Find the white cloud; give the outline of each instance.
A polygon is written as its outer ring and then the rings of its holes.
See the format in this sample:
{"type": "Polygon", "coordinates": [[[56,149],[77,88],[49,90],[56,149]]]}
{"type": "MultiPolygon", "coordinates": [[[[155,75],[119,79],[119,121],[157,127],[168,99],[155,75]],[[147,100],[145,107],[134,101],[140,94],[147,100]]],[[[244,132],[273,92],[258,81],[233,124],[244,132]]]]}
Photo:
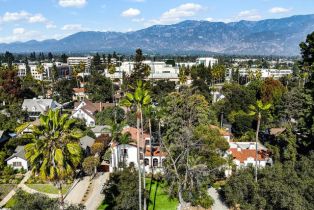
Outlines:
{"type": "Polygon", "coordinates": [[[205,19],[208,21],[211,22],[215,19],[210,17],[205,19]]]}
{"type": "Polygon", "coordinates": [[[141,2],[139,3],[144,2],[145,2],[145,0],[130,0],[133,2],[141,2]]]}
{"type": "Polygon", "coordinates": [[[85,29],[81,24],[68,24],[64,25],[61,29],[61,30],[70,31],[81,31],[85,29]]]}
{"type": "Polygon", "coordinates": [[[196,13],[202,9],[202,6],[198,4],[192,3],[185,3],[187,4],[183,4],[175,8],[173,8],[163,13],[159,19],[151,20],[150,22],[154,24],[162,24],[178,22],[178,21],[182,20],[182,18],[192,17],[196,15],[196,13]]]}
{"type": "Polygon", "coordinates": [[[30,15],[31,14],[25,11],[19,11],[21,12],[16,12],[10,13],[12,12],[6,12],[1,19],[2,19],[3,22],[7,22],[16,21],[25,20],[29,18],[30,15]]]}
{"type": "Polygon", "coordinates": [[[19,41],[27,41],[32,39],[41,40],[45,39],[46,37],[41,33],[37,31],[28,31],[23,28],[15,28],[12,30],[12,34],[7,36],[0,36],[0,43],[9,43],[19,41]]]}
{"type": "Polygon", "coordinates": [[[83,7],[87,4],[87,0],[59,0],[59,5],[62,7],[75,7],[80,8],[78,7],[83,7]]]}
{"type": "Polygon", "coordinates": [[[29,23],[41,23],[46,25],[46,28],[53,28],[54,25],[52,21],[50,21],[41,14],[40,13],[36,14],[32,14],[25,11],[21,11],[19,12],[7,12],[1,17],[0,18],[0,23],[3,22],[11,22],[26,21],[29,23]]]}
{"type": "Polygon", "coordinates": [[[126,10],[121,13],[121,16],[126,17],[133,17],[137,16],[141,14],[141,11],[137,9],[134,8],[130,8],[126,10]]]}
{"type": "Polygon", "coordinates": [[[254,10],[249,10],[241,11],[235,18],[235,20],[258,20],[262,18],[262,17],[258,12],[257,10],[253,9],[254,10]]]}
{"type": "Polygon", "coordinates": [[[14,35],[22,34],[25,33],[25,29],[23,28],[14,28],[12,32],[14,35]]]}
{"type": "Polygon", "coordinates": [[[47,19],[41,14],[36,14],[34,15],[29,17],[28,21],[31,23],[43,23],[47,22],[47,19]]]}
{"type": "Polygon", "coordinates": [[[287,13],[291,11],[293,9],[289,8],[278,7],[274,7],[270,9],[269,12],[275,14],[287,13]]]}

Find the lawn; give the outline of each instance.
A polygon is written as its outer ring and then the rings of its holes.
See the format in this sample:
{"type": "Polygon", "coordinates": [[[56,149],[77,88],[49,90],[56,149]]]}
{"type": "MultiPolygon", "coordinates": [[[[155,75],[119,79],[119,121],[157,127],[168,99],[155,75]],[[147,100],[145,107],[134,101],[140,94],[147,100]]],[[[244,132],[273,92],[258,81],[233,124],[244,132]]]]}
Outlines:
{"type": "Polygon", "coordinates": [[[17,185],[15,184],[0,184],[0,200],[2,200],[13,188],[17,185]]]}
{"type": "MultiPolygon", "coordinates": [[[[150,198],[148,202],[148,210],[176,210],[178,205],[178,200],[176,199],[170,199],[166,191],[165,193],[165,187],[164,183],[155,181],[153,181],[151,186],[149,185],[151,184],[150,179],[146,179],[146,187],[147,191],[149,191],[151,187],[150,198]]],[[[107,204],[103,203],[98,208],[98,210],[105,210],[108,206],[107,204]]]]}
{"type": "MultiPolygon", "coordinates": [[[[151,210],[160,210],[158,209],[167,210],[176,210],[178,205],[178,200],[176,199],[170,199],[166,191],[165,192],[165,187],[164,183],[155,181],[152,181],[150,196],[149,204],[148,209],[151,210]]],[[[146,188],[149,192],[151,182],[150,179],[146,179],[146,188]]]]}
{"type": "MultiPolygon", "coordinates": [[[[51,184],[27,184],[27,186],[39,192],[47,193],[52,194],[57,194],[59,193],[58,188],[51,184]]],[[[62,190],[63,194],[64,194],[68,191],[71,186],[72,185],[63,185],[63,189],[62,190]]]]}

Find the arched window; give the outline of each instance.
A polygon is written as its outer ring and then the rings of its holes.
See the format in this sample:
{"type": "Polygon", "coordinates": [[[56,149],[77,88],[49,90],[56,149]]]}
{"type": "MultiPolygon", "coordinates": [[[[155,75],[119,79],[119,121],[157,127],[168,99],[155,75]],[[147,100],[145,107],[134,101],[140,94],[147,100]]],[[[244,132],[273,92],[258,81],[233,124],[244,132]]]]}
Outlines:
{"type": "Polygon", "coordinates": [[[153,165],[154,167],[158,167],[158,160],[159,159],[155,158],[153,160],[153,165]]]}

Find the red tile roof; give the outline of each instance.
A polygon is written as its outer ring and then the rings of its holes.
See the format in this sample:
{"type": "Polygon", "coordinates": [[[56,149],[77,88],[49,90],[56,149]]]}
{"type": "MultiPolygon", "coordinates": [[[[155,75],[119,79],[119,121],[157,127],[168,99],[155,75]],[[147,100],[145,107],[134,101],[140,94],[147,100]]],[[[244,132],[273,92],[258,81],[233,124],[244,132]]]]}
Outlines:
{"type": "MultiPolygon", "coordinates": [[[[153,145],[152,149],[153,157],[157,156],[160,157],[165,157],[166,155],[166,153],[160,150],[160,146],[156,146],[154,147],[153,145]]],[[[150,146],[148,146],[146,147],[145,156],[151,156],[151,153],[150,146]]]]}
{"type": "MultiPolygon", "coordinates": [[[[252,159],[256,160],[256,154],[254,149],[242,149],[238,151],[238,149],[236,148],[230,148],[229,151],[233,157],[234,159],[238,160],[242,163],[248,159],[249,158],[254,158],[252,159]]],[[[266,160],[268,157],[267,153],[264,151],[259,151],[257,161],[266,160]]]]}
{"type": "MultiPolygon", "coordinates": [[[[136,144],[137,140],[137,128],[131,127],[126,127],[128,128],[124,128],[122,133],[130,133],[132,141],[132,142],[136,144]]],[[[143,148],[145,147],[146,138],[147,139],[151,138],[150,137],[150,135],[144,132],[143,135],[143,140],[141,137],[141,129],[140,131],[140,147],[143,148]]]]}

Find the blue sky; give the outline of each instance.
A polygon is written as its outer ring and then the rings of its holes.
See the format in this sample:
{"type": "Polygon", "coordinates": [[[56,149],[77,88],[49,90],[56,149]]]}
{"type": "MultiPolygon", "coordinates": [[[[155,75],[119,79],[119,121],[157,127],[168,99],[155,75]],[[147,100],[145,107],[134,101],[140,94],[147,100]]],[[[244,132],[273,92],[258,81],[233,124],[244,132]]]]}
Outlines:
{"type": "Polygon", "coordinates": [[[141,29],[156,24],[173,24],[187,19],[230,22],[241,20],[258,20],[272,18],[278,18],[301,14],[314,14],[314,4],[313,0],[0,0],[0,43],[7,43],[17,41],[25,41],[33,39],[39,40],[55,38],[53,39],[59,39],[75,32],[91,30],[96,31],[119,31],[123,32],[141,29]]]}

